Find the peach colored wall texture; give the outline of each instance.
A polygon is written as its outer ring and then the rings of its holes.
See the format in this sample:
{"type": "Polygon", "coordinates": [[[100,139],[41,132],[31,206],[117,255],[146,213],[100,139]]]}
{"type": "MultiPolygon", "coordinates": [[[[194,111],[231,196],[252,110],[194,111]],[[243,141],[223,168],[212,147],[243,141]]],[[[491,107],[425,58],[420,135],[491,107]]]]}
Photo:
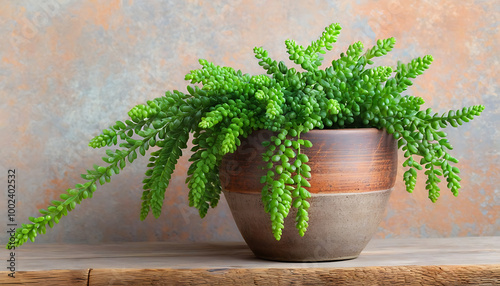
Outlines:
{"type": "MultiPolygon", "coordinates": [[[[417,79],[410,93],[425,98],[427,106],[437,111],[482,103],[488,107],[481,117],[457,130],[449,130],[450,141],[456,146],[452,154],[459,158],[463,177],[461,194],[456,199],[445,189],[435,205],[428,201],[423,179],[413,194],[405,193],[401,169],[385,220],[381,224],[376,237],[431,237],[500,235],[499,100],[499,1],[440,0],[410,1],[381,0],[301,1],[197,1],[142,1],[122,0],[96,1],[51,0],[47,1],[2,1],[0,5],[0,129],[1,196],[2,225],[6,225],[6,179],[8,167],[17,169],[17,220],[21,222],[34,215],[62,192],[81,180],[79,175],[96,163],[100,163],[103,150],[94,150],[87,146],[89,140],[116,120],[126,118],[126,112],[135,105],[162,95],[166,90],[185,89],[184,74],[198,66],[197,58],[203,58],[221,65],[229,65],[248,73],[262,72],[252,54],[253,46],[264,46],[276,58],[285,58],[284,40],[291,37],[303,44],[310,43],[330,22],[338,22],[344,27],[339,42],[327,60],[337,57],[351,43],[362,40],[368,48],[379,38],[396,37],[398,42],[393,53],[378,63],[388,64],[431,53],[436,60],[426,74],[417,79]]],[[[119,241],[225,241],[241,239],[224,200],[202,220],[194,209],[187,207],[187,189],[184,183],[188,158],[182,157],[167,193],[162,216],[156,220],[150,217],[144,222],[139,221],[141,182],[147,159],[142,158],[96,192],[93,199],[87,200],[37,242],[101,243],[119,241]]],[[[3,231],[0,236],[4,242],[7,235],[3,231]]]]}

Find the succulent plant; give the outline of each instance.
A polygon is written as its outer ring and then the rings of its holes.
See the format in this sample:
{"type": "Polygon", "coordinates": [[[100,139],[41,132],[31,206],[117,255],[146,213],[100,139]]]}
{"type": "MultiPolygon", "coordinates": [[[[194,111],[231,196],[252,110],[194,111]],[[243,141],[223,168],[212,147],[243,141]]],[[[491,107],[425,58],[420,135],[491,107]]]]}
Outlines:
{"type": "Polygon", "coordinates": [[[395,66],[373,66],[373,58],[385,55],[394,48],[395,38],[378,40],[375,46],[365,50],[361,42],[354,43],[328,66],[322,69],[323,55],[332,48],[341,30],[340,24],[330,24],[318,39],[305,48],[292,40],[285,41],[290,60],[298,66],[289,68],[284,62],[271,59],[262,47],[256,47],[253,52],[266,73],[252,76],[230,67],[218,66],[206,60],[200,60],[201,68],[188,73],[185,78],[188,82],[187,92],[169,91],[164,96],[153,99],[130,110],[128,120],[118,121],[89,142],[95,148],[118,146],[120,148],[106,149],[103,166],[96,165],[81,176],[84,181],[60,195],[60,200],[55,200],[45,209],[40,210],[41,216],[30,218],[31,224],[22,224],[6,247],[20,246],[29,239],[33,241],[39,233],[45,233],[47,224],[50,228],[85,199],[90,198],[99,186],[107,183],[140,154],[144,156],[150,147],[160,147],[151,154],[145,175],[140,217],[143,221],[151,211],[156,218],[160,216],[165,193],[178,160],[188,145],[189,137],[193,134],[191,164],[188,171],[189,205],[198,209],[201,217],[205,216],[209,208],[217,206],[221,191],[219,164],[225,154],[234,152],[240,144],[240,139],[246,137],[255,130],[265,129],[275,132],[270,141],[262,143],[268,147],[262,156],[267,173],[262,179],[262,198],[266,211],[270,216],[274,236],[279,241],[285,221],[291,207],[297,208],[296,226],[301,236],[305,234],[309,223],[308,212],[310,194],[307,189],[310,185],[308,178],[314,177],[308,164],[309,158],[300,151],[314,144],[299,137],[313,129],[366,128],[384,129],[396,139],[406,158],[402,165],[408,169],[403,176],[407,191],[413,192],[417,178],[417,170],[425,169],[426,185],[431,201],[436,201],[440,191],[438,184],[443,177],[453,194],[457,196],[460,185],[459,168],[453,165],[459,161],[448,152],[452,147],[442,129],[449,125],[456,127],[480,114],[485,106],[478,105],[438,114],[429,109],[421,110],[424,100],[419,97],[401,94],[412,84],[412,80],[425,71],[434,59],[428,55],[405,64],[400,62],[395,66]]]}

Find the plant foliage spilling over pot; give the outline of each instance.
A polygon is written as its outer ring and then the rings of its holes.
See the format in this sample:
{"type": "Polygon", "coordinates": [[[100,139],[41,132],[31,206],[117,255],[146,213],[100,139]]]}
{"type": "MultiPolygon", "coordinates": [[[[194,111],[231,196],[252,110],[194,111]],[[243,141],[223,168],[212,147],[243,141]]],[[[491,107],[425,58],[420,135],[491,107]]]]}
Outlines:
{"type": "Polygon", "coordinates": [[[278,241],[282,233],[284,219],[292,207],[297,209],[296,227],[303,236],[309,224],[308,211],[310,194],[307,189],[310,185],[307,179],[311,177],[308,156],[300,151],[313,145],[299,136],[313,129],[354,128],[373,128],[384,129],[395,138],[406,159],[402,165],[408,168],[403,177],[407,191],[413,192],[417,178],[417,170],[425,169],[426,188],[433,203],[439,196],[438,183],[444,178],[449,189],[457,196],[460,185],[459,169],[454,165],[458,161],[447,151],[453,149],[442,129],[449,125],[456,127],[480,114],[485,106],[478,105],[438,114],[429,109],[421,110],[423,98],[401,94],[412,84],[412,80],[425,71],[434,59],[429,55],[405,63],[398,62],[396,66],[372,66],[374,58],[385,55],[394,48],[395,38],[378,40],[375,46],[365,50],[361,42],[354,43],[327,67],[321,68],[326,50],[331,50],[341,30],[340,24],[331,24],[318,39],[305,48],[292,40],[285,41],[289,59],[299,67],[288,67],[284,62],[271,59],[262,47],[254,48],[255,56],[266,72],[259,75],[248,75],[229,67],[218,66],[206,60],[199,60],[202,67],[187,74],[185,78],[189,83],[186,93],[175,90],[131,109],[128,120],[117,122],[90,141],[90,146],[95,148],[110,147],[118,144],[120,148],[106,150],[103,166],[96,165],[81,176],[84,181],[60,195],[60,200],[55,200],[45,209],[40,210],[41,216],[30,218],[31,223],[19,227],[7,247],[18,246],[46,232],[46,226],[52,227],[84,199],[91,198],[98,186],[106,183],[140,155],[145,155],[149,148],[157,146],[158,150],[152,152],[145,176],[140,217],[143,221],[151,211],[156,218],[160,216],[166,190],[182,150],[187,148],[189,135],[193,133],[191,164],[188,171],[189,205],[198,208],[201,217],[205,216],[209,208],[217,206],[221,191],[219,164],[225,154],[234,152],[240,143],[240,138],[245,138],[254,130],[266,129],[276,133],[270,141],[262,143],[267,147],[261,158],[266,162],[267,174],[261,179],[263,203],[271,221],[273,234],[278,241]]]}

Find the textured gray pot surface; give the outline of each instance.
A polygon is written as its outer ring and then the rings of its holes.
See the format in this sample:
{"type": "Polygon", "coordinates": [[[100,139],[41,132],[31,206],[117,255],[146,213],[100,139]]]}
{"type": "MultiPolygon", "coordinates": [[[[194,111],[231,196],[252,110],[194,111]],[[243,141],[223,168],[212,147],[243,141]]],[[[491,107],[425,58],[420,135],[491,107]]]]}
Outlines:
{"type": "Polygon", "coordinates": [[[293,207],[285,221],[285,227],[280,241],[276,241],[272,233],[269,215],[265,213],[260,194],[250,194],[231,192],[224,192],[237,226],[246,242],[254,254],[258,257],[269,260],[307,262],[343,260],[356,258],[365,247],[375,232],[383,217],[392,188],[387,190],[358,193],[332,194],[313,194],[309,200],[311,205],[308,211],[310,220],[309,227],[304,237],[300,237],[295,227],[295,211],[293,207]]]}

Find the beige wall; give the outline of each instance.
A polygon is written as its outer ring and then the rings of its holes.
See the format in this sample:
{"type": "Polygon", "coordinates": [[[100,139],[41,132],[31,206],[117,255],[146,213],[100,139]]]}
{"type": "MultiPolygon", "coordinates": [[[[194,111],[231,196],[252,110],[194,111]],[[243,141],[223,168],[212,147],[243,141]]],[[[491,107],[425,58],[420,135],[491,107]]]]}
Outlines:
{"type": "MultiPolygon", "coordinates": [[[[499,118],[499,8],[498,1],[439,0],[431,1],[360,0],[320,1],[132,1],[89,1],[51,0],[43,1],[2,1],[0,5],[0,110],[0,167],[5,179],[8,167],[17,169],[17,217],[20,222],[35,214],[65,189],[80,181],[79,175],[99,161],[103,150],[93,150],[86,145],[91,138],[116,120],[125,118],[127,111],[135,105],[162,95],[166,90],[185,89],[184,75],[190,70],[198,67],[197,58],[203,58],[221,65],[229,65],[249,73],[261,72],[252,52],[253,46],[263,46],[276,58],[285,58],[284,40],[291,37],[303,44],[310,43],[330,22],[338,22],[344,27],[339,42],[327,60],[335,57],[354,41],[362,40],[368,48],[379,38],[395,36],[398,41],[394,52],[380,63],[391,63],[429,54],[434,56],[435,62],[425,75],[417,79],[410,94],[424,97],[427,106],[439,111],[482,103],[488,107],[481,117],[457,130],[449,130],[449,137],[455,148],[453,155],[459,158],[463,181],[460,195],[457,199],[444,189],[438,203],[432,204],[428,199],[421,179],[414,194],[405,193],[401,168],[385,221],[380,226],[377,237],[424,237],[500,235],[499,118]]],[[[94,243],[118,241],[191,240],[241,240],[224,200],[202,220],[198,218],[196,210],[187,207],[187,189],[184,182],[188,159],[182,159],[167,194],[162,217],[157,220],[150,217],[144,222],[139,221],[141,182],[147,159],[142,158],[99,190],[91,200],[87,200],[38,242],[77,242],[94,243]]],[[[2,194],[0,201],[4,210],[7,198],[2,194]]],[[[1,180],[0,190],[6,189],[5,180],[1,180]]]]}

